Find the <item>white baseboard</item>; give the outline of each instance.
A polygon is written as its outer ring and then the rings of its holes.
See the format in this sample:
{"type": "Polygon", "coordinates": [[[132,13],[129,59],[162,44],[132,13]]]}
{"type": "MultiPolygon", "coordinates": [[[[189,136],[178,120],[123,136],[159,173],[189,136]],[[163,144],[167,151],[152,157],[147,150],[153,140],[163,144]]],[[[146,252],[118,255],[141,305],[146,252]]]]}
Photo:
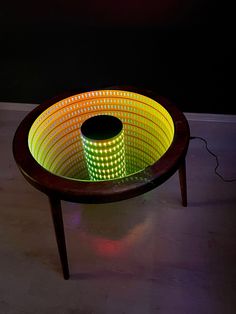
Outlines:
{"type": "Polygon", "coordinates": [[[18,111],[24,111],[29,112],[35,108],[35,107],[39,105],[37,104],[20,103],[6,102],[0,102],[0,110],[18,111]]]}
{"type": "Polygon", "coordinates": [[[194,113],[184,112],[184,114],[188,121],[193,121],[208,122],[227,123],[236,123],[236,115],[223,114],[219,114],[201,113],[194,113]]]}

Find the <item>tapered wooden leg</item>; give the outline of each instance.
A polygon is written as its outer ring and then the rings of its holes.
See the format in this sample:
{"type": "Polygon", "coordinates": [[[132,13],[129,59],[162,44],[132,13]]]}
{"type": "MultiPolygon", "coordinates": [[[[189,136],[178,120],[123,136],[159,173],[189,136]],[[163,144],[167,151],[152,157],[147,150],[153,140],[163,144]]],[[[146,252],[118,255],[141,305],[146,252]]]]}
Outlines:
{"type": "Polygon", "coordinates": [[[57,244],[60,257],[60,259],[62,267],[64,279],[69,279],[69,270],[68,263],[66,246],[64,230],[63,218],[62,214],[61,205],[61,201],[58,199],[53,197],[49,197],[50,204],[51,208],[51,210],[54,226],[57,244]]]}
{"type": "Polygon", "coordinates": [[[182,205],[186,207],[187,205],[187,191],[186,174],[186,165],[185,158],[181,165],[179,169],[179,178],[181,193],[182,201],[182,205]]]}

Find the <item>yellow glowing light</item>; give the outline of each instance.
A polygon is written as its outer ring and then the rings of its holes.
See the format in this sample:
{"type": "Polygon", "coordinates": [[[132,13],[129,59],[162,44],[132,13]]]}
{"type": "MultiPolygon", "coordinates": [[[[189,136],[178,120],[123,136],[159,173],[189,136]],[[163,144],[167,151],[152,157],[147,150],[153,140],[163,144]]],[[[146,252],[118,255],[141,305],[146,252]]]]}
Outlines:
{"type": "MultiPolygon", "coordinates": [[[[88,141],[82,142],[80,134],[80,126],[88,119],[96,115],[111,115],[118,118],[122,121],[123,125],[125,156],[125,176],[127,176],[140,171],[156,162],[168,149],[173,141],[174,133],[174,124],[171,116],[165,108],[155,100],[143,95],[133,92],[118,90],[100,90],[74,95],[57,102],[51,106],[39,116],[34,122],[29,132],[28,141],[29,150],[38,163],[47,170],[59,176],[73,178],[77,180],[91,180],[89,176],[89,171],[83,147],[88,141]]],[[[112,161],[119,164],[124,155],[124,151],[118,146],[117,150],[113,149],[120,140],[112,139],[100,146],[94,145],[88,145],[86,150],[91,156],[102,158],[101,160],[91,159],[95,162],[99,161],[105,163],[112,161]],[[112,148],[112,152],[108,151],[112,148]]],[[[118,175],[122,176],[118,170],[118,175]]]]}

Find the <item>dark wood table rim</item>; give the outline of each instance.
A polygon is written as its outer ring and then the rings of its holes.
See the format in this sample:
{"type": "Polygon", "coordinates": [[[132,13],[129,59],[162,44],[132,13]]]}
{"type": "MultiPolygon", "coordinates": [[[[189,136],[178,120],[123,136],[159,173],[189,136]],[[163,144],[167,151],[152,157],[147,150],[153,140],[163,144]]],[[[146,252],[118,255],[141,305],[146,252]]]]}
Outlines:
{"type": "Polygon", "coordinates": [[[173,119],[175,131],[173,141],[171,145],[164,155],[156,162],[139,173],[131,175],[121,179],[117,179],[109,181],[95,182],[87,182],[61,177],[51,173],[38,164],[29,151],[28,142],[28,137],[29,131],[36,118],[49,107],[58,101],[70,96],[86,91],[75,91],[68,93],[61,94],[38,106],[27,115],[20,124],[15,133],[13,144],[13,154],[16,162],[20,170],[26,179],[36,188],[49,196],[53,196],[61,200],[83,203],[104,203],[118,201],[137,196],[153,189],[165,181],[177,171],[185,161],[185,157],[188,149],[190,133],[188,123],[183,113],[178,109],[176,105],[164,97],[159,96],[151,91],[124,86],[116,86],[102,89],[112,89],[135,92],[149,97],[160,103],[169,113],[173,119]]]}

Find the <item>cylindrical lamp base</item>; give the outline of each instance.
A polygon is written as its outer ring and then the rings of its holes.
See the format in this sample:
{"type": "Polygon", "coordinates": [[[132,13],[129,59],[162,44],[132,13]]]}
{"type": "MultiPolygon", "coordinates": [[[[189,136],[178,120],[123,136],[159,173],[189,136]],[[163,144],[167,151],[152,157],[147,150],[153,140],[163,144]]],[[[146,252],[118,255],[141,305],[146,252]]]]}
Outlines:
{"type": "Polygon", "coordinates": [[[86,120],[81,127],[81,133],[86,161],[90,178],[93,181],[114,179],[126,176],[125,157],[124,136],[123,125],[120,119],[114,116],[108,115],[97,115],[86,120]]]}

